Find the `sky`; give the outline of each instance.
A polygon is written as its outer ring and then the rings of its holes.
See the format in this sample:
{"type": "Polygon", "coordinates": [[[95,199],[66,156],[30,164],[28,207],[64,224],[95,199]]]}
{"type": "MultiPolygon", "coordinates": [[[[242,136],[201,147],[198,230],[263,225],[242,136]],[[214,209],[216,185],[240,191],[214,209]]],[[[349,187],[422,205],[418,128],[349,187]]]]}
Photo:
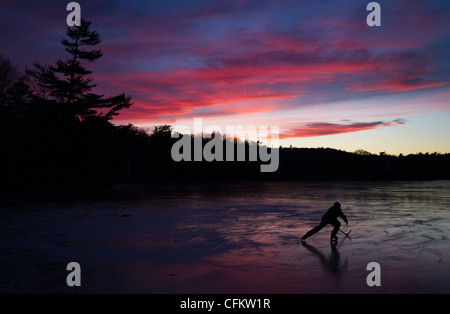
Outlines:
{"type": "MultiPolygon", "coordinates": [[[[232,126],[279,126],[280,144],[285,147],[329,147],[349,151],[361,149],[374,153],[403,154],[426,152],[450,153],[450,2],[446,0],[417,1],[413,0],[379,1],[381,9],[381,27],[369,27],[366,22],[368,1],[356,0],[307,0],[159,0],[131,1],[105,0],[101,1],[79,1],[82,18],[92,22],[91,29],[99,31],[103,42],[97,47],[103,51],[103,57],[87,67],[92,69],[97,92],[109,95],[124,93],[132,96],[134,104],[115,119],[116,124],[131,124],[150,129],[157,125],[192,126],[194,118],[203,118],[203,125],[232,126]]],[[[51,65],[58,59],[68,57],[59,41],[65,37],[68,1],[20,1],[2,0],[0,4],[0,54],[22,69],[37,61],[51,65]]]]}

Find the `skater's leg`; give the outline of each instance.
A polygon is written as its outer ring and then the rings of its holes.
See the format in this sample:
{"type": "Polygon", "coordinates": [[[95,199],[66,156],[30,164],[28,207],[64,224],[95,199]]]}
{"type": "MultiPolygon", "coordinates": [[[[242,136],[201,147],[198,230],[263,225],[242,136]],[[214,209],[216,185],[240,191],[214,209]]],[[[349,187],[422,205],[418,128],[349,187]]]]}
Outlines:
{"type": "Polygon", "coordinates": [[[336,237],[338,231],[339,231],[341,224],[337,219],[333,219],[335,220],[330,221],[330,224],[334,227],[331,233],[331,239],[337,239],[337,235],[336,237]]]}
{"type": "Polygon", "coordinates": [[[302,238],[302,240],[303,240],[313,235],[318,232],[326,226],[329,223],[323,220],[322,220],[320,224],[306,233],[302,238]]]}

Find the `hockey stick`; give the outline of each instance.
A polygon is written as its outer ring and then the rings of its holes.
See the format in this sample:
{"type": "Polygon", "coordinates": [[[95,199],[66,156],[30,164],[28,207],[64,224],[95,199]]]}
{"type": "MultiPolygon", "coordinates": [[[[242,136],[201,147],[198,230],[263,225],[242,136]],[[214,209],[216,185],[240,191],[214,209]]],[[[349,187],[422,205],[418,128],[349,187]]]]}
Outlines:
{"type": "Polygon", "coordinates": [[[340,229],[338,230],[341,231],[344,235],[345,233],[345,236],[351,239],[349,235],[350,234],[352,230],[351,230],[347,233],[346,233],[340,229]]]}

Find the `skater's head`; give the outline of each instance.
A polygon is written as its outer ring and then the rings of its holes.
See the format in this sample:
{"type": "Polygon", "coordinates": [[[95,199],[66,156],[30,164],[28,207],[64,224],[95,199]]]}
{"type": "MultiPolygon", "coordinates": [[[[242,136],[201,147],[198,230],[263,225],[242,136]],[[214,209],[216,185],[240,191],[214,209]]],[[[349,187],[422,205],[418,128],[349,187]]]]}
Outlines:
{"type": "Polygon", "coordinates": [[[341,204],[339,202],[335,202],[334,205],[334,207],[339,208],[341,208],[341,204]]]}

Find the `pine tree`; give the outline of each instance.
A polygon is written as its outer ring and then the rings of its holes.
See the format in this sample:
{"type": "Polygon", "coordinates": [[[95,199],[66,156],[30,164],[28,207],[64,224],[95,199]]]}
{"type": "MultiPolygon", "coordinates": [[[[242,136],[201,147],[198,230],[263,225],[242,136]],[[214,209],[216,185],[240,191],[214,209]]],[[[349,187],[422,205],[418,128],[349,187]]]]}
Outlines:
{"type": "Polygon", "coordinates": [[[27,68],[27,74],[36,80],[36,84],[41,88],[47,91],[45,101],[53,103],[52,108],[57,108],[59,115],[70,117],[80,121],[95,117],[104,120],[109,120],[118,115],[118,111],[124,108],[128,108],[132,104],[131,98],[123,93],[119,95],[105,98],[104,95],[99,95],[91,92],[96,85],[92,83],[93,80],[90,76],[93,72],[85,67],[85,65],[95,61],[102,56],[102,51],[88,48],[97,45],[101,42],[99,34],[95,31],[90,30],[91,23],[82,19],[80,26],[69,27],[66,33],[68,39],[64,38],[61,42],[65,49],[71,56],[65,60],[58,60],[54,66],[48,66],[35,63],[33,70],[27,68]]]}

